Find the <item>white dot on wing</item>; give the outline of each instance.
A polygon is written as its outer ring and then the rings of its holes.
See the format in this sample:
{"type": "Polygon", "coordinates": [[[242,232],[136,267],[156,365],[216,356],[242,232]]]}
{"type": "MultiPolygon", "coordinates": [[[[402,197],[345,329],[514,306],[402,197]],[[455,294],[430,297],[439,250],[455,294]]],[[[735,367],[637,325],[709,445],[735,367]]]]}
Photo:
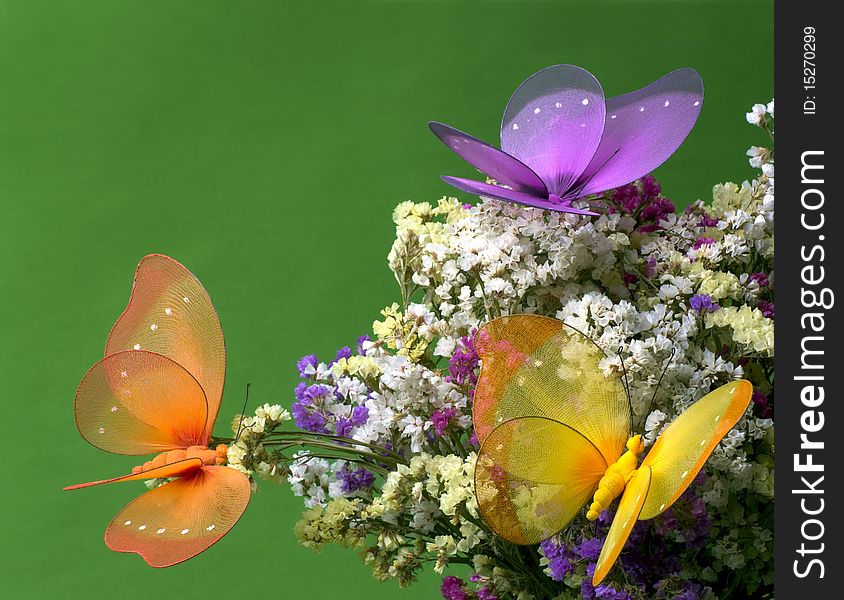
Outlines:
{"type": "Polygon", "coordinates": [[[187,528],[180,531],[181,535],[187,535],[185,534],[189,533],[189,528],[188,530],[187,528]]]}
{"type": "Polygon", "coordinates": [[[128,526],[132,524],[132,521],[130,520],[126,520],[124,523],[125,526],[128,526]]]}
{"type": "Polygon", "coordinates": [[[685,479],[689,472],[688,469],[681,474],[681,479],[685,479]]]}
{"type": "Polygon", "coordinates": [[[645,111],[645,107],[640,107],[639,110],[640,112],[644,112],[645,111]]]}
{"type": "Polygon", "coordinates": [[[699,101],[695,101],[693,104],[693,106],[699,106],[700,104],[700,102],[699,101]]]}
{"type": "Polygon", "coordinates": [[[172,313],[172,309],[168,307],[164,309],[165,315],[170,316],[172,313]]]}
{"type": "Polygon", "coordinates": [[[533,114],[539,114],[541,111],[541,109],[537,107],[538,108],[535,108],[533,112],[535,113],[533,114]]]}
{"type": "Polygon", "coordinates": [[[110,410],[111,410],[112,413],[114,413],[118,412],[118,407],[116,406],[112,406],[110,410]]]}
{"type": "Polygon", "coordinates": [[[150,325],[150,330],[154,332],[158,329],[158,325],[155,323],[154,323],[150,325]]]}
{"type": "Polygon", "coordinates": [[[514,123],[512,126],[513,131],[514,130],[518,130],[519,128],[518,124],[514,123]]]}
{"type": "Polygon", "coordinates": [[[166,530],[166,528],[159,528],[156,532],[157,534],[161,534],[165,532],[166,530]]]}
{"type": "Polygon", "coordinates": [[[190,301],[189,297],[186,296],[182,299],[185,304],[190,303],[190,301]]]}
{"type": "Polygon", "coordinates": [[[212,531],[216,527],[213,523],[206,528],[207,531],[212,531]]]}
{"type": "Polygon", "coordinates": [[[582,104],[585,106],[589,104],[589,100],[588,98],[584,98],[582,101],[582,104]]]}
{"type": "Polygon", "coordinates": [[[670,101],[666,100],[664,104],[665,107],[668,107],[670,105],[670,101]]]}
{"type": "Polygon", "coordinates": [[[138,527],[138,530],[141,531],[145,530],[148,527],[145,524],[138,527]]]}
{"type": "Polygon", "coordinates": [[[121,378],[125,378],[128,377],[128,373],[126,370],[122,370],[120,373],[121,378]]]}
{"type": "Polygon", "coordinates": [[[104,427],[100,427],[98,431],[100,434],[104,434],[105,433],[105,429],[104,427]]]}
{"type": "Polygon", "coordinates": [[[556,108],[560,108],[562,107],[562,103],[560,102],[556,102],[555,105],[556,108]]]}
{"type": "Polygon", "coordinates": [[[136,351],[141,349],[141,347],[140,343],[136,343],[133,347],[134,351],[135,349],[136,351]]]}

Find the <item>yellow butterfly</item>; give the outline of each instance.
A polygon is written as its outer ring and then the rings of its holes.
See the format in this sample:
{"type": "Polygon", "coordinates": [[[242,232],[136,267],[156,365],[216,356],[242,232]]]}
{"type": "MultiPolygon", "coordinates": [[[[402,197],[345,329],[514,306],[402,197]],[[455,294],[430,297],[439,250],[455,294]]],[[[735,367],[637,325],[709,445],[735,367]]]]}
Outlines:
{"type": "Polygon", "coordinates": [[[474,397],[473,420],[481,445],[475,472],[476,493],[482,518],[500,536],[516,544],[535,544],[562,530],[592,498],[586,518],[593,520],[618,497],[622,496],[594,572],[593,585],[598,585],[606,576],[626,542],[636,520],[652,519],[668,508],[685,492],[716,446],[744,414],[750,402],[753,386],[746,380],[733,381],[713,391],[690,406],[665,429],[639,465],[644,446],[641,435],[632,435],[630,408],[620,378],[605,378],[598,364],[606,356],[596,344],[576,330],[555,319],[532,315],[519,315],[492,320],[478,332],[474,343],[483,363],[474,397]]]}

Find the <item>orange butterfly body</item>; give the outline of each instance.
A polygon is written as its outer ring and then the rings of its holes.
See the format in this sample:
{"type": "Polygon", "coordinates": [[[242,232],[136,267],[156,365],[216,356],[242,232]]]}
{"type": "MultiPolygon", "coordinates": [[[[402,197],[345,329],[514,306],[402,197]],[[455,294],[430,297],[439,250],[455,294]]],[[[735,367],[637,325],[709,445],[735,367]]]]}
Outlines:
{"type": "Polygon", "coordinates": [[[474,396],[473,417],[476,434],[481,443],[474,476],[480,514],[498,535],[517,544],[534,544],[554,535],[570,523],[592,497],[586,516],[592,521],[617,498],[621,497],[594,572],[593,585],[599,585],[614,564],[637,520],[653,518],[671,506],[690,485],[718,443],[740,419],[749,405],[753,386],[746,380],[733,381],[711,392],[683,411],[659,436],[640,463],[644,448],[641,436],[631,436],[631,412],[620,380],[604,376],[599,366],[605,355],[593,341],[558,320],[529,314],[495,319],[479,330],[474,344],[483,364],[474,396]]]}
{"type": "Polygon", "coordinates": [[[131,474],[64,488],[77,489],[107,483],[153,479],[173,479],[131,501],[110,523],[105,534],[106,544],[115,551],[139,553],[151,566],[166,567],[194,557],[224,536],[243,514],[251,495],[248,476],[225,465],[227,446],[208,447],[220,404],[225,376],[225,350],[222,329],[207,293],[193,274],[172,258],[150,254],[139,263],[129,305],[111,330],[104,357],[87,372],[78,387],[75,402],[76,423],[81,435],[92,445],[109,452],[130,455],[157,454],[153,459],[133,468],[131,474]]]}

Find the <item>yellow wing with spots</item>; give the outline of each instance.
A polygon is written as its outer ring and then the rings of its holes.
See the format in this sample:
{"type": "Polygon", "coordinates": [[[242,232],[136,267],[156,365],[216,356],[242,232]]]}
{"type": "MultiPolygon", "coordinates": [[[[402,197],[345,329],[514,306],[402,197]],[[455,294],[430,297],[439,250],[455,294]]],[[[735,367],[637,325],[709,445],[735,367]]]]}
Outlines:
{"type": "Polygon", "coordinates": [[[605,577],[616,561],[628,538],[644,504],[650,487],[652,478],[650,466],[644,465],[635,472],[626,486],[596,565],[593,577],[593,585],[597,586],[605,577]]]}
{"type": "Polygon", "coordinates": [[[474,397],[473,417],[477,438],[482,441],[497,426],[513,418],[533,416],[550,418],[575,430],[591,442],[599,451],[608,465],[614,463],[622,452],[630,433],[630,413],[627,399],[619,378],[604,376],[599,364],[606,356],[596,344],[579,332],[555,319],[534,315],[515,315],[490,321],[477,333],[474,344],[483,363],[474,397]]]}
{"type": "Polygon", "coordinates": [[[659,437],[641,465],[651,467],[652,481],[639,518],[648,519],[655,517],[673,504],[688,487],[720,441],[734,426],[746,411],[751,399],[752,385],[744,379],[726,384],[711,392],[693,404],[675,419],[659,437]]]}
{"type": "Polygon", "coordinates": [[[598,449],[582,435],[567,425],[543,417],[524,417],[510,420],[495,428],[484,440],[478,455],[475,472],[475,484],[479,510],[484,521],[500,536],[516,544],[535,544],[551,536],[566,526],[589,499],[606,469],[607,465],[598,449]]]}

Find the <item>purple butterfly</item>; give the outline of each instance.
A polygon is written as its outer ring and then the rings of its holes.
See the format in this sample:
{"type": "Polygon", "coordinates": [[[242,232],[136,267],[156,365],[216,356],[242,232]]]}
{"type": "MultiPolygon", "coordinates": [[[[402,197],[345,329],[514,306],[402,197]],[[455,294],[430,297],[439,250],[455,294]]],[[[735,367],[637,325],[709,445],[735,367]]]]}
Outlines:
{"type": "Polygon", "coordinates": [[[703,100],[703,83],[697,72],[691,69],[680,69],[635,92],[605,100],[600,84],[587,70],[571,65],[557,65],[543,69],[526,80],[511,97],[503,115],[500,134],[501,150],[445,124],[430,121],[429,126],[436,136],[465,160],[496,181],[497,185],[444,175],[443,180],[463,191],[555,211],[591,215],[596,213],[571,206],[574,200],[629,183],[652,171],[670,157],[682,143],[696,122],[703,100]]]}

